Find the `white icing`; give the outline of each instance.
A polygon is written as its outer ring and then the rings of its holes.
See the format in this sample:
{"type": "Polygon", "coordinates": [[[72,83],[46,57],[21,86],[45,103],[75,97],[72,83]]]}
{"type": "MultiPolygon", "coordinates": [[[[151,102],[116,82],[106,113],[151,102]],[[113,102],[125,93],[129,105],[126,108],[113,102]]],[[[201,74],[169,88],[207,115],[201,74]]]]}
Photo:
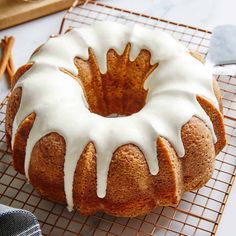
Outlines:
{"type": "Polygon", "coordinates": [[[106,194],[107,177],[111,159],[115,150],[122,145],[132,143],[138,146],[145,156],[151,174],[156,175],[159,170],[158,166],[156,141],[159,136],[167,138],[175,149],[179,157],[183,157],[185,153],[181,137],[181,129],[193,116],[197,116],[204,121],[211,131],[214,142],[216,142],[216,138],[212,124],[209,118],[196,100],[196,95],[200,95],[206,98],[216,106],[218,106],[212,86],[212,76],[201,63],[192,57],[182,45],[167,34],[157,30],[152,31],[137,25],[131,28],[114,22],[98,22],[93,25],[85,28],[75,29],[59,37],[49,39],[37,53],[32,56],[33,65],[19,80],[15,87],[22,87],[22,95],[20,107],[14,121],[13,132],[13,141],[18,126],[31,112],[36,112],[36,118],[27,141],[25,164],[25,171],[27,179],[31,153],[36,142],[45,135],[54,131],[65,137],[66,147],[64,170],[64,181],[66,197],[69,209],[73,209],[73,181],[76,165],[85,147],[91,140],[94,144],[96,149],[97,167],[97,195],[102,199],[106,194]],[[148,49],[151,54],[151,64],[159,63],[158,67],[151,73],[143,86],[148,90],[148,94],[145,105],[139,112],[126,117],[106,118],[90,112],[87,107],[82,89],[79,83],[71,77],[59,70],[60,66],[75,75],[79,72],[73,62],[76,56],[88,60],[88,49],[92,48],[96,56],[101,73],[105,73],[107,69],[106,56],[109,49],[113,48],[121,55],[127,44],[131,42],[130,60],[135,60],[141,49],[148,49]]]}

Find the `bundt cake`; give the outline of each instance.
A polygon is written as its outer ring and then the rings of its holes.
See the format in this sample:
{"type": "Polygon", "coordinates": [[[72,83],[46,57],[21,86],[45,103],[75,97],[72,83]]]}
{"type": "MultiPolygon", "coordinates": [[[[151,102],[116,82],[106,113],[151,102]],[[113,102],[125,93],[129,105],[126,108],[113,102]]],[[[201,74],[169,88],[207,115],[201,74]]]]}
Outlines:
{"type": "Polygon", "coordinates": [[[190,191],[201,187],[208,181],[213,172],[215,156],[225,146],[225,134],[223,121],[221,95],[217,84],[211,74],[200,61],[193,56],[187,49],[169,35],[161,31],[147,29],[138,25],[130,27],[113,22],[98,22],[90,26],[71,30],[60,36],[50,39],[33,53],[29,63],[18,69],[15,76],[16,83],[9,99],[6,116],[6,137],[13,156],[13,164],[16,170],[25,174],[28,180],[41,195],[53,201],[67,204],[69,209],[77,209],[83,214],[90,214],[101,211],[117,216],[131,217],[146,213],[158,206],[167,206],[177,204],[184,191],[190,191]]]}

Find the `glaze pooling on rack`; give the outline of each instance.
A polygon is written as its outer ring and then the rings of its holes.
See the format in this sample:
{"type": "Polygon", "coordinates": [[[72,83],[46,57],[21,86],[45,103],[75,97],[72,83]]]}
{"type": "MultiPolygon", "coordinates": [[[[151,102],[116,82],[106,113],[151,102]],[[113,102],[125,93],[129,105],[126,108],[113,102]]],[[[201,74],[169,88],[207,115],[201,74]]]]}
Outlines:
{"type": "Polygon", "coordinates": [[[25,164],[26,177],[29,178],[28,172],[31,154],[34,146],[43,136],[55,131],[64,137],[66,144],[66,149],[64,169],[64,185],[68,208],[73,210],[73,181],[76,165],[86,145],[92,141],[96,147],[97,169],[97,195],[101,198],[105,197],[106,193],[107,177],[112,156],[115,150],[122,145],[130,143],[136,144],[145,156],[151,174],[155,175],[159,172],[156,142],[159,136],[165,137],[174,147],[179,157],[183,157],[185,153],[181,137],[181,129],[193,116],[197,116],[204,121],[211,131],[214,143],[216,138],[211,121],[196,99],[196,95],[204,96],[218,108],[212,85],[212,76],[201,63],[190,55],[186,48],[167,34],[157,30],[152,31],[137,25],[131,28],[114,22],[98,22],[93,25],[83,28],[75,29],[59,37],[50,39],[31,59],[35,64],[21,77],[15,87],[22,87],[22,95],[20,107],[14,121],[13,136],[13,141],[19,125],[31,112],[36,112],[36,118],[27,141],[25,164]],[[74,58],[79,57],[87,61],[89,56],[88,49],[92,48],[97,60],[101,74],[107,71],[106,56],[109,49],[115,49],[120,56],[129,42],[131,45],[130,60],[135,60],[142,48],[151,52],[151,64],[158,63],[158,67],[150,74],[144,85],[148,92],[145,106],[138,112],[126,117],[110,118],[100,116],[89,111],[84,101],[84,95],[80,83],[58,69],[63,68],[75,75],[79,72],[74,64],[74,58]]]}

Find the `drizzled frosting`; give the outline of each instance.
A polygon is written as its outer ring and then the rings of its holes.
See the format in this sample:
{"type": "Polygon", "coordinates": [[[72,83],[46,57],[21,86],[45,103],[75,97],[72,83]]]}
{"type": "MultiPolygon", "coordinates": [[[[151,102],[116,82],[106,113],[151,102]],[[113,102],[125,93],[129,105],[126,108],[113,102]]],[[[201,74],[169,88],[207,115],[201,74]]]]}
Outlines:
{"type": "Polygon", "coordinates": [[[145,156],[151,174],[156,175],[159,169],[158,165],[156,141],[159,136],[165,137],[174,147],[179,157],[183,157],[185,152],[181,138],[181,129],[193,116],[197,116],[204,121],[212,133],[213,142],[217,141],[211,121],[196,99],[196,95],[204,96],[218,108],[212,85],[212,76],[200,62],[193,58],[181,44],[166,33],[157,30],[153,31],[137,25],[129,27],[113,22],[98,22],[93,25],[84,28],[74,29],[59,37],[49,39],[38,52],[31,57],[30,61],[34,62],[33,66],[20,78],[15,87],[22,87],[22,96],[19,109],[14,120],[12,145],[14,148],[14,138],[18,127],[25,118],[32,112],[36,112],[36,118],[27,141],[25,163],[25,171],[27,179],[32,149],[38,140],[52,132],[56,132],[64,137],[66,144],[66,149],[64,167],[64,185],[67,202],[69,209],[73,209],[73,181],[76,165],[86,145],[92,141],[96,147],[97,169],[97,195],[101,198],[105,197],[106,193],[107,178],[111,159],[114,152],[117,148],[125,144],[132,143],[138,146],[145,156]],[[130,60],[134,61],[142,49],[147,49],[151,54],[151,64],[159,64],[155,70],[150,74],[144,85],[148,92],[145,106],[138,112],[126,117],[110,118],[100,116],[89,111],[85,101],[83,91],[79,83],[67,74],[63,73],[59,68],[63,68],[77,76],[78,71],[74,63],[74,57],[79,57],[87,61],[89,56],[88,49],[92,47],[101,73],[105,73],[107,69],[107,62],[106,57],[109,49],[115,49],[118,54],[122,54],[127,44],[131,43],[130,60]]]}

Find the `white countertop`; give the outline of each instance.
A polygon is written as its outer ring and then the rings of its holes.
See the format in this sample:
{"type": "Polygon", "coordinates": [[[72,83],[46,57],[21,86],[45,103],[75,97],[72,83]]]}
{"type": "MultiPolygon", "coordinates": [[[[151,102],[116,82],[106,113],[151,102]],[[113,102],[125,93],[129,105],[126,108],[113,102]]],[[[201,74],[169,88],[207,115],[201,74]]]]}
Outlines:
{"type": "MultiPolygon", "coordinates": [[[[235,15],[236,4],[236,0],[174,0],[138,0],[134,1],[130,0],[103,0],[102,2],[124,8],[144,13],[150,15],[194,26],[211,30],[217,25],[228,24],[236,24],[236,13],[235,15]]],[[[0,31],[0,39],[5,35],[15,35],[16,41],[13,52],[16,68],[25,63],[26,63],[29,57],[35,48],[44,42],[50,35],[59,31],[60,22],[65,12],[61,12],[32,21],[6,30],[0,31]]],[[[219,236],[228,236],[235,235],[236,227],[235,221],[236,215],[236,194],[236,183],[235,181],[230,195],[216,235],[219,236]]],[[[7,93],[7,84],[5,79],[0,81],[0,101],[7,93]]]]}

